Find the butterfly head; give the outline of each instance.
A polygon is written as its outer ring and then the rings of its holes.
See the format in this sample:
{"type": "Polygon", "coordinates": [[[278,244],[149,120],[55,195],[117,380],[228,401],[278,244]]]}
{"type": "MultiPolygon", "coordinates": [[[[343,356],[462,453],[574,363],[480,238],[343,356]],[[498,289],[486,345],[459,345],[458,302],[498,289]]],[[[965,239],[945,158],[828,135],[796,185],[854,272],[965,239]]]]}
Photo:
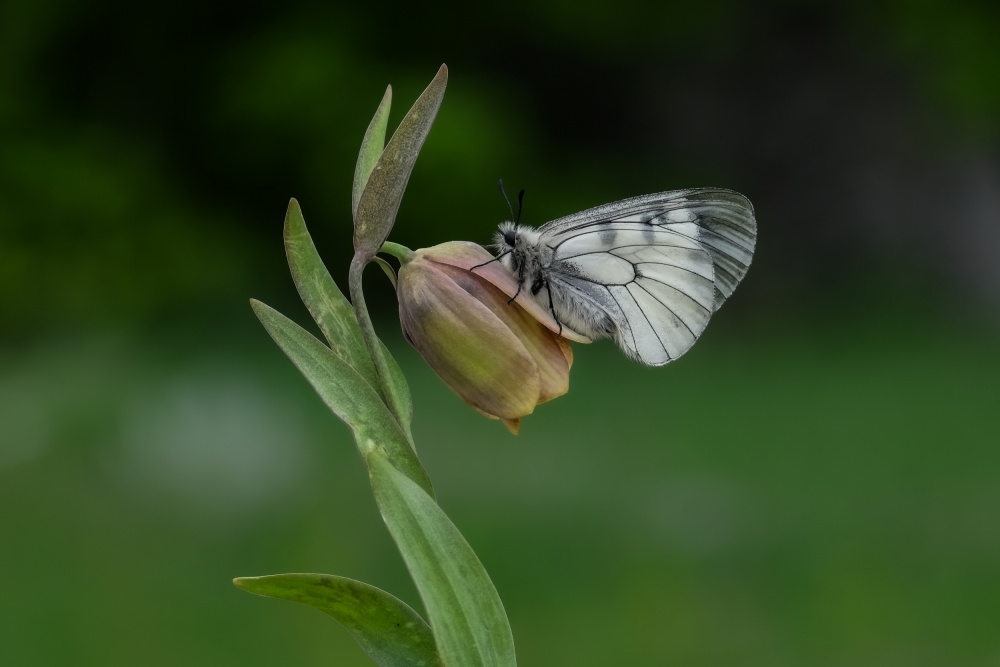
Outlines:
{"type": "Polygon", "coordinates": [[[518,227],[516,223],[509,221],[505,221],[499,225],[493,239],[496,251],[497,259],[506,267],[511,270],[515,270],[512,256],[516,254],[519,241],[518,227]]]}
{"type": "Polygon", "coordinates": [[[505,221],[499,225],[497,231],[494,235],[494,243],[499,253],[509,252],[514,250],[517,246],[519,234],[518,233],[518,225],[510,221],[505,221]]]}
{"type": "Polygon", "coordinates": [[[518,224],[512,221],[505,221],[499,225],[498,229],[494,236],[494,246],[496,250],[498,260],[516,276],[521,276],[526,265],[531,263],[528,258],[537,254],[539,238],[539,232],[530,226],[518,224]]]}

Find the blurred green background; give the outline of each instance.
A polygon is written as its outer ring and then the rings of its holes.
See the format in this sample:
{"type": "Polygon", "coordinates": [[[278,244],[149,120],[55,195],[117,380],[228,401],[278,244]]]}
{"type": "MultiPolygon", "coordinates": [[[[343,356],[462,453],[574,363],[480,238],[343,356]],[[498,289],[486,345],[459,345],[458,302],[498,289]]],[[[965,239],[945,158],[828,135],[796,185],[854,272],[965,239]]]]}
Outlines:
{"type": "Polygon", "coordinates": [[[418,248],[457,238],[485,242],[507,213],[495,180],[527,189],[524,221],[533,224],[618,198],[708,184],[740,190],[755,203],[761,234],[750,276],[689,355],[664,369],[647,369],[625,360],[609,342],[577,347],[570,393],[527,417],[518,438],[459,403],[401,339],[392,292],[377,270],[366,281],[378,328],[409,376],[417,405],[413,432],[442,504],[476,549],[505,602],[523,665],[995,665],[1000,663],[1000,35],[1000,8],[980,2],[697,2],[517,0],[499,5],[374,3],[8,0],[0,5],[0,573],[0,665],[366,665],[367,658],[337,623],[310,608],[249,596],[230,585],[231,577],[294,571],[338,573],[378,585],[419,607],[419,599],[378,515],[351,439],[257,324],[246,302],[255,296],[307,324],[285,266],[280,233],[287,198],[298,197],[320,251],[342,287],[350,254],[350,187],[359,141],[387,83],[394,85],[392,127],[443,61],[452,72],[444,104],[414,173],[391,239],[418,248]]]}

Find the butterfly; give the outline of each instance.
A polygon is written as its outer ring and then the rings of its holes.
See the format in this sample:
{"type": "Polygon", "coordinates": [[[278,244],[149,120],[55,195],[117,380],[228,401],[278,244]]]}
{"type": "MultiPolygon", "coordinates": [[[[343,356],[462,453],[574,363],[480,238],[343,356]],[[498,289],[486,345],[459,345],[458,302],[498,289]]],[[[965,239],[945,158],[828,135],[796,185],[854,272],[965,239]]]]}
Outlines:
{"type": "Polygon", "coordinates": [[[501,222],[494,238],[498,261],[518,280],[518,294],[525,289],[540,306],[550,311],[560,327],[592,339],[613,338],[628,357],[646,365],[661,366],[683,355],[704,331],[711,316],[728,299],[747,272],[754,253],[757,228],[752,205],[744,195],[724,189],[698,188],[646,195],[603,205],[548,222],[537,229],[514,221],[501,222]]]}

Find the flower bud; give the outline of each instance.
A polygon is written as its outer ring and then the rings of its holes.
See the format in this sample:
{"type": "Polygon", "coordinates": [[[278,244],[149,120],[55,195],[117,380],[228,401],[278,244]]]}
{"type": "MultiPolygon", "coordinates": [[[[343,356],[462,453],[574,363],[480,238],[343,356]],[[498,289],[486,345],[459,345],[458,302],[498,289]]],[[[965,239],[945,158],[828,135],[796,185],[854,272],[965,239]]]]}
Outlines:
{"type": "MultiPolygon", "coordinates": [[[[567,392],[572,353],[568,341],[558,334],[559,324],[534,301],[523,296],[511,301],[517,289],[516,280],[483,248],[473,243],[456,241],[417,251],[399,270],[397,288],[402,328],[408,340],[444,382],[465,402],[488,417],[501,419],[513,433],[517,433],[521,417],[531,413],[537,405],[567,392]]],[[[584,338],[564,329],[563,335],[587,342],[584,338]]]]}

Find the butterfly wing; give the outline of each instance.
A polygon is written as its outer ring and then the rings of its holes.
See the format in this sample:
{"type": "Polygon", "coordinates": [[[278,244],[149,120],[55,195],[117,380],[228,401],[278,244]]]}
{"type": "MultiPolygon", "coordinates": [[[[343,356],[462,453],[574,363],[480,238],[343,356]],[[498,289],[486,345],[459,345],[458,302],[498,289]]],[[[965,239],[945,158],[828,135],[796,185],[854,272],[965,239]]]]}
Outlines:
{"type": "Polygon", "coordinates": [[[752,258],[756,237],[756,225],[751,203],[739,193],[717,189],[694,189],[653,194],[612,203],[550,222],[539,229],[539,242],[552,250],[548,273],[554,289],[563,302],[588,302],[608,316],[615,326],[614,337],[626,355],[648,365],[662,365],[679,357],[690,348],[704,330],[711,315],[725,302],[745,275],[752,258]]]}

